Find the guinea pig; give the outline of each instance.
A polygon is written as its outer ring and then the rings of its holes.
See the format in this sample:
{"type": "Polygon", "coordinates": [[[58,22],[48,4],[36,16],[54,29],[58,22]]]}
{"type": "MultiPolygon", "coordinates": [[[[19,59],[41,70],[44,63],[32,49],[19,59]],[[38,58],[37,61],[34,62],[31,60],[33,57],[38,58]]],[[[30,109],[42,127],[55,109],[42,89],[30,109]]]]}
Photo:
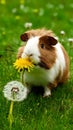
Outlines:
{"type": "Polygon", "coordinates": [[[43,97],[47,97],[51,95],[51,92],[52,88],[56,88],[57,87],[59,83],[63,83],[68,80],[69,76],[69,63],[70,65],[69,57],[64,47],[60,44],[58,40],[54,34],[51,30],[41,29],[37,29],[35,30],[31,30],[26,32],[20,36],[21,40],[27,43],[26,44],[26,45],[19,48],[18,54],[18,58],[22,57],[23,58],[27,57],[27,56],[32,60],[35,65],[35,69],[29,73],[30,72],[26,71],[25,70],[23,78],[25,87],[27,88],[27,95],[29,91],[30,90],[31,86],[40,86],[44,87],[44,92],[43,97]]]}

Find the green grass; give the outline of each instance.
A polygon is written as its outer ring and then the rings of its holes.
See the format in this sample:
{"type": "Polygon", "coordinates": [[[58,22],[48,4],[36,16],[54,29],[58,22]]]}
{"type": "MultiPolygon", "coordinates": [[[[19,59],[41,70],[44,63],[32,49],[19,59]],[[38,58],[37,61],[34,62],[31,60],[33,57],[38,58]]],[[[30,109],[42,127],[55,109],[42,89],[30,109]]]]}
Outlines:
{"type": "Polygon", "coordinates": [[[12,130],[73,130],[73,61],[73,45],[68,42],[68,38],[73,37],[73,1],[71,0],[63,1],[59,0],[55,1],[51,0],[50,2],[47,0],[38,0],[40,1],[33,0],[29,1],[29,0],[25,1],[24,7],[26,7],[24,9],[20,9],[20,2],[17,0],[18,1],[13,0],[11,1],[7,0],[7,1],[6,5],[4,5],[0,4],[0,130],[9,130],[9,124],[7,119],[9,110],[10,102],[5,99],[3,95],[3,88],[6,83],[13,80],[19,80],[19,75],[13,67],[13,62],[14,62],[16,58],[17,50],[19,46],[23,44],[20,40],[20,35],[26,30],[24,26],[24,23],[28,22],[32,22],[33,25],[32,28],[38,28],[45,27],[48,29],[52,29],[56,34],[59,38],[60,41],[64,40],[62,43],[68,52],[69,55],[71,60],[70,66],[71,76],[69,82],[63,85],[58,87],[57,89],[52,91],[52,96],[49,98],[43,98],[40,92],[38,95],[33,92],[29,94],[27,99],[22,102],[16,103],[14,104],[14,108],[13,112],[14,120],[12,127],[12,130]],[[60,33],[61,29],[65,31],[65,36],[62,37],[60,33]],[[11,13],[13,9],[17,9],[15,13],[11,13]],[[44,13],[39,12],[42,9],[44,13]]]}

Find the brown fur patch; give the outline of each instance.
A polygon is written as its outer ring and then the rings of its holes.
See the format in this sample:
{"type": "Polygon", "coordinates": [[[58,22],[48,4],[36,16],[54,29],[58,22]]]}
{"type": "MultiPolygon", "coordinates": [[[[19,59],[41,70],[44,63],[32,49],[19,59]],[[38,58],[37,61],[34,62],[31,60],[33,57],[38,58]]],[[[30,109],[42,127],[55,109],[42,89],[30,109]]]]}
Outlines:
{"type": "Polygon", "coordinates": [[[29,39],[28,33],[23,33],[25,34],[21,34],[20,39],[21,37],[21,40],[25,42],[26,41],[29,39]]]}
{"type": "Polygon", "coordinates": [[[44,29],[38,29],[34,30],[34,29],[27,31],[25,33],[20,36],[20,37],[22,41],[27,41],[29,38],[37,36],[42,36],[46,35],[53,36],[54,38],[55,34],[50,30],[47,30],[43,28],[44,29]]]}
{"type": "Polygon", "coordinates": [[[52,82],[54,83],[49,83],[48,87],[51,91],[52,89],[57,87],[58,83],[57,81],[52,82]]]}
{"type": "Polygon", "coordinates": [[[56,55],[55,48],[49,44],[49,40],[48,43],[45,38],[46,37],[41,37],[39,40],[39,45],[38,45],[40,53],[41,53],[40,59],[41,61],[40,66],[45,67],[43,68],[50,69],[52,67],[56,60],[56,55]],[[43,42],[44,46],[42,48],[42,44],[43,42]]]}
{"type": "Polygon", "coordinates": [[[33,30],[33,29],[26,32],[27,34],[28,32],[30,34],[30,38],[32,36],[44,36],[45,35],[54,36],[54,34],[51,30],[47,30],[43,28],[44,29],[39,29],[33,30]]]}

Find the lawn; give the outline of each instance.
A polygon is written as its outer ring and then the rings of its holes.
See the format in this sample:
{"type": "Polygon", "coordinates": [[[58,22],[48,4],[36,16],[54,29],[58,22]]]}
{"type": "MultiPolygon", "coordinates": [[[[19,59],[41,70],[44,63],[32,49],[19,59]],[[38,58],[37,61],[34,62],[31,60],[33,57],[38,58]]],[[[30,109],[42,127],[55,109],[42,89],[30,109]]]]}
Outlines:
{"type": "Polygon", "coordinates": [[[29,94],[27,99],[22,102],[15,102],[13,111],[14,121],[11,130],[73,130],[73,61],[73,39],[71,43],[69,38],[73,38],[73,0],[62,1],[62,0],[53,1],[43,0],[35,1],[37,0],[24,0],[16,0],[18,1],[13,0],[11,1],[7,0],[6,3],[2,4],[2,0],[0,0],[0,130],[9,130],[8,114],[9,110],[10,102],[5,99],[3,95],[3,88],[6,83],[13,80],[20,80],[19,73],[17,73],[13,66],[13,62],[15,61],[18,48],[23,44],[20,39],[20,35],[25,31],[28,29],[26,28],[25,27],[25,23],[29,22],[33,24],[31,28],[40,28],[45,27],[48,29],[52,29],[54,32],[59,38],[59,39],[66,49],[70,57],[70,77],[69,81],[65,84],[52,91],[52,96],[48,98],[43,98],[41,92],[36,94],[34,90],[29,94]],[[61,33],[62,29],[65,33],[63,36],[61,33]]]}

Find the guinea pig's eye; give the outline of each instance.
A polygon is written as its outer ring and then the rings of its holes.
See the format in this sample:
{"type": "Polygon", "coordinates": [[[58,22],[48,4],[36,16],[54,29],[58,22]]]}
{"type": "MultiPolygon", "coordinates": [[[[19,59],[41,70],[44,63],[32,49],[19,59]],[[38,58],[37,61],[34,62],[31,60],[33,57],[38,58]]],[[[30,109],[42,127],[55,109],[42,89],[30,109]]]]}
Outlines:
{"type": "Polygon", "coordinates": [[[42,49],[46,48],[45,47],[44,43],[42,43],[41,46],[42,49]]]}

